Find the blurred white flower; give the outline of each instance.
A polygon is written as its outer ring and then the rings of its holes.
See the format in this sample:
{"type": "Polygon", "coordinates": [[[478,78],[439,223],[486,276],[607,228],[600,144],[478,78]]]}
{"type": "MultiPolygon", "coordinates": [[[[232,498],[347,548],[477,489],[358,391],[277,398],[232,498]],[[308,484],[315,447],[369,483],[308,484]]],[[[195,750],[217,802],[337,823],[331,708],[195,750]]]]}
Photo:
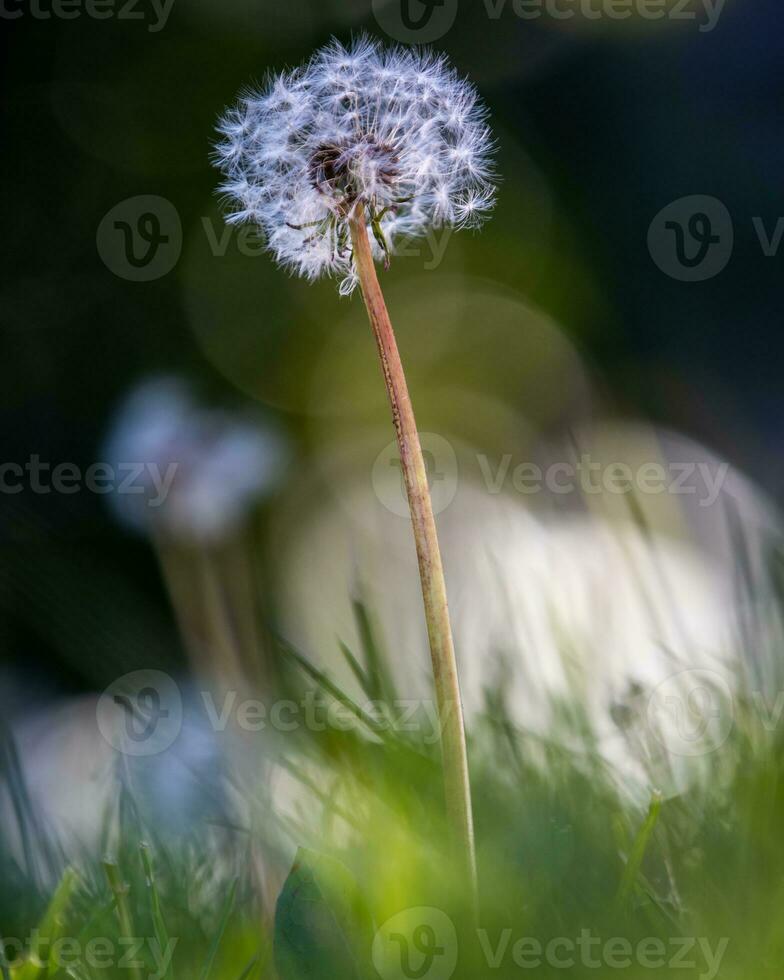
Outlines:
{"type": "Polygon", "coordinates": [[[418,237],[432,226],[476,227],[494,204],[492,139],[485,121],[487,114],[471,84],[460,78],[443,57],[416,48],[385,48],[372,39],[361,38],[347,48],[335,41],[315,54],[309,64],[271,78],[263,91],[246,93],[221,121],[215,159],[227,178],[220,188],[233,206],[229,222],[253,222],[263,231],[269,248],[281,265],[311,280],[328,273],[342,276],[341,294],[350,293],[356,285],[347,222],[359,204],[368,215],[370,237],[378,258],[387,258],[397,239],[418,237]]]}
{"type": "Polygon", "coordinates": [[[148,380],[135,389],[120,406],[107,441],[104,457],[119,478],[109,501],[119,519],[136,530],[195,540],[215,540],[225,536],[238,526],[259,497],[272,489],[281,476],[286,454],[282,436],[270,427],[223,410],[204,407],[195,401],[188,385],[180,379],[165,377],[148,380]]]}
{"type": "MultiPolygon", "coordinates": [[[[740,694],[750,682],[769,704],[776,691],[771,663],[781,645],[780,624],[764,609],[755,610],[753,639],[739,635],[739,622],[747,618],[731,561],[715,559],[729,494],[750,543],[760,522],[770,522],[754,490],[735,470],[728,473],[722,497],[710,508],[700,508],[689,495],[641,496],[648,529],[629,519],[629,500],[607,493],[586,498],[592,507],[566,509],[564,499],[542,488],[542,501],[508,490],[495,493],[477,478],[476,458],[466,449],[453,471],[440,459],[431,474],[436,488],[456,480],[438,517],[466,718],[471,729],[487,708],[486,692],[502,692],[509,719],[523,731],[565,744],[579,754],[584,748],[576,731],[564,725],[563,706],[581,710],[601,756],[625,796],[646,806],[653,788],[669,796],[716,770],[717,751],[733,725],[732,712],[720,698],[740,694]],[[690,510],[699,511],[699,523],[689,524],[690,510]]],[[[365,599],[384,643],[397,694],[411,703],[432,699],[425,630],[415,614],[421,600],[416,588],[415,555],[409,541],[407,520],[389,507],[386,493],[369,494],[367,480],[377,442],[370,439],[366,450],[351,446],[357,456],[322,464],[337,491],[310,497],[302,480],[299,501],[287,497],[281,504],[291,509],[288,523],[278,518],[283,632],[361,704],[363,697],[333,636],[360,652],[362,640],[351,599],[358,594],[365,599]]],[[[647,430],[630,428],[629,445],[641,447],[647,430]]],[[[671,441],[665,449],[699,460],[697,445],[677,452],[671,441]]],[[[390,485],[402,496],[397,467],[388,467],[390,485]]],[[[616,442],[612,461],[627,458],[616,442]]],[[[525,740],[530,752],[538,739],[525,740]]]]}
{"type": "MultiPolygon", "coordinates": [[[[68,851],[99,846],[110,815],[116,807],[120,782],[124,780],[133,794],[136,805],[158,832],[179,835],[209,819],[228,820],[229,805],[223,782],[226,762],[223,745],[210,725],[197,692],[183,685],[185,708],[181,728],[174,743],[159,753],[139,756],[122,755],[107,740],[97,720],[99,699],[92,695],[46,701],[32,710],[21,713],[10,729],[18,755],[31,808],[51,843],[68,851]]],[[[4,845],[23,867],[26,861],[16,812],[6,788],[0,780],[0,816],[6,833],[4,845]]],[[[42,861],[44,840],[33,840],[33,857],[37,864],[42,861]]]]}

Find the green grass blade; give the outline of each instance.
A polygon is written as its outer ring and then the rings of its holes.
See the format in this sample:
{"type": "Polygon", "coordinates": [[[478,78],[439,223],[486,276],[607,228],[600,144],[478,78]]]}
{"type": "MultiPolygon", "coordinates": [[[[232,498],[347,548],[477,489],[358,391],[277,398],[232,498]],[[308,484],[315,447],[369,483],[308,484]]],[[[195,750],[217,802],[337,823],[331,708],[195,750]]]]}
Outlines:
{"type": "Polygon", "coordinates": [[[234,906],[239,879],[235,877],[231,884],[224,903],[218,928],[211,944],[209,952],[200,976],[200,980],[208,980],[219,948],[230,917],[234,906]]]}
{"type": "MultiPolygon", "coordinates": [[[[160,899],[155,880],[149,846],[145,841],[138,846],[144,871],[154,930],[160,953],[164,953],[168,951],[170,943],[169,935],[162,912],[160,899]]],[[[171,958],[169,958],[168,963],[164,977],[168,980],[174,980],[174,972],[171,958]]]]}
{"type": "Polygon", "coordinates": [[[660,814],[662,802],[662,795],[656,791],[652,797],[646,817],[635,839],[626,863],[616,898],[615,905],[616,910],[620,910],[626,903],[634,888],[652,834],[660,814]]]}
{"type": "Polygon", "coordinates": [[[0,935],[0,975],[3,980],[11,980],[9,965],[5,953],[4,941],[0,935]]]}
{"type": "MultiPolygon", "coordinates": [[[[120,936],[128,940],[133,940],[134,934],[133,922],[128,897],[129,886],[124,882],[118,864],[108,859],[103,859],[102,866],[110,889],[115,900],[120,928],[120,936]]],[[[138,967],[134,966],[130,968],[133,980],[142,980],[141,973],[138,967]]]]}
{"type": "Polygon", "coordinates": [[[63,937],[66,926],[65,916],[72,899],[78,880],[76,872],[69,868],[64,874],[36,931],[36,937],[31,947],[29,958],[16,974],[15,980],[34,980],[54,972],[51,957],[56,941],[63,937]]]}
{"type": "Polygon", "coordinates": [[[285,640],[280,640],[281,651],[287,656],[308,676],[313,680],[328,694],[345,707],[372,732],[377,735],[385,734],[385,727],[379,724],[363,710],[321,671],[312,664],[285,640]]]}

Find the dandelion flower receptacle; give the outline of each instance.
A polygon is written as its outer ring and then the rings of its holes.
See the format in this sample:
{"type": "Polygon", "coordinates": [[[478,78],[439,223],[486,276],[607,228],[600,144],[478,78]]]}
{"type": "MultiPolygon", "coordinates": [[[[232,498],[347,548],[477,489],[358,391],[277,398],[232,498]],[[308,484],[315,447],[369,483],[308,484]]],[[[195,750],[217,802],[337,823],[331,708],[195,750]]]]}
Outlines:
{"type": "Polygon", "coordinates": [[[283,268],[312,280],[326,275],[339,278],[341,295],[351,294],[359,284],[376,340],[395,426],[413,526],[441,726],[447,814],[471,883],[475,887],[474,848],[466,749],[458,679],[441,559],[423,459],[412,407],[394,335],[376,273],[376,260],[388,265],[397,242],[425,235],[432,227],[477,227],[494,205],[493,143],[476,89],[449,66],[445,58],[417,48],[387,48],[364,36],[346,47],[334,40],[305,65],[270,78],[262,91],[246,93],[221,121],[215,159],[226,177],[220,189],[230,204],[229,222],[251,222],[261,229],[269,250],[283,268]]]}

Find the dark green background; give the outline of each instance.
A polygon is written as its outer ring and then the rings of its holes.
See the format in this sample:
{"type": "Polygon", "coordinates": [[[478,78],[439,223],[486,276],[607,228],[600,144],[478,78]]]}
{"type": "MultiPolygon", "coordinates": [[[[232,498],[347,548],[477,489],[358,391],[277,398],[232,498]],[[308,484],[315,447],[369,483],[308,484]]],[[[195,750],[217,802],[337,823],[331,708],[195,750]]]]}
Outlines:
{"type": "MultiPolygon", "coordinates": [[[[468,273],[509,285],[552,316],[585,356],[614,405],[690,433],[748,472],[776,497],[781,491],[781,257],[764,258],[751,219],[761,216],[769,233],[784,210],[784,67],[779,0],[728,0],[715,32],[701,34],[692,23],[642,27],[603,21],[576,29],[517,19],[510,10],[493,22],[479,0],[461,0],[456,24],[437,44],[476,82],[491,107],[503,179],[497,215],[480,235],[462,237],[433,276],[468,273]],[[705,283],[688,284],[669,279],[653,264],[645,243],[650,220],[668,202],[688,194],[714,195],[727,204],[735,222],[735,250],[726,270],[705,283]]],[[[302,459],[309,453],[306,390],[313,364],[341,313],[332,285],[292,282],[264,258],[233,259],[222,266],[187,249],[203,215],[219,228],[209,153],[215,119],[242,86],[273,68],[299,62],[333,33],[379,32],[368,1],[176,0],[165,29],[153,34],[148,20],[38,19],[22,4],[23,17],[4,20],[3,115],[3,268],[0,358],[2,461],[72,461],[84,467],[99,457],[110,411],[130,384],[148,372],[172,371],[193,376],[215,398],[241,404],[249,398],[287,427],[302,459]],[[156,281],[136,283],[113,276],[97,254],[95,229],[116,203],[139,194],[160,195],[175,204],[187,243],[176,269],[156,281]]],[[[178,658],[177,647],[155,562],[145,544],[116,528],[102,500],[85,492],[74,495],[0,495],[0,656],[39,678],[45,670],[64,687],[97,686],[114,676],[117,660],[142,663],[178,658]]],[[[415,260],[400,259],[387,276],[393,286],[422,271],[415,260]]],[[[476,384],[494,390],[494,362],[490,357],[476,384]]]]}

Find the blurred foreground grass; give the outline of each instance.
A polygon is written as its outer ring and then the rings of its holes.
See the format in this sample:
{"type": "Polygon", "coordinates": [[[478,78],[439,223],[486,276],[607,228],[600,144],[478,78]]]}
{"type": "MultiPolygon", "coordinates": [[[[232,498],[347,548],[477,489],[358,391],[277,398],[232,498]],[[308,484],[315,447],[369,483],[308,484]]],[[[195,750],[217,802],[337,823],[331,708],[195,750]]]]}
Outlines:
{"type": "Polygon", "coordinates": [[[11,795],[22,857],[11,855],[5,827],[2,869],[3,980],[118,977],[207,978],[430,978],[606,975],[777,978],[784,964],[784,767],[781,738],[745,694],[734,699],[734,724],[726,741],[700,760],[702,776],[679,796],[663,799],[654,790],[647,806],[637,807],[607,771],[577,704],[561,704],[559,737],[550,739],[517,730],[504,709],[503,690],[486,691],[486,710],[469,732],[480,879],[479,929],[474,926],[447,850],[438,755],[426,725],[396,726],[390,671],[369,630],[363,652],[343,650],[353,674],[378,710],[371,716],[293,649],[281,642],[288,692],[309,691],[339,704],[353,725],[287,734],[281,761],[293,803],[283,809],[263,779],[229,776],[243,816],[184,829],[180,836],[163,838],[138,807],[132,778],[118,758],[118,795],[106,817],[101,848],[90,854],[65,853],[48,839],[27,799],[21,767],[10,739],[3,746],[3,774],[11,795]],[[293,848],[298,855],[287,877],[293,848]]]}

